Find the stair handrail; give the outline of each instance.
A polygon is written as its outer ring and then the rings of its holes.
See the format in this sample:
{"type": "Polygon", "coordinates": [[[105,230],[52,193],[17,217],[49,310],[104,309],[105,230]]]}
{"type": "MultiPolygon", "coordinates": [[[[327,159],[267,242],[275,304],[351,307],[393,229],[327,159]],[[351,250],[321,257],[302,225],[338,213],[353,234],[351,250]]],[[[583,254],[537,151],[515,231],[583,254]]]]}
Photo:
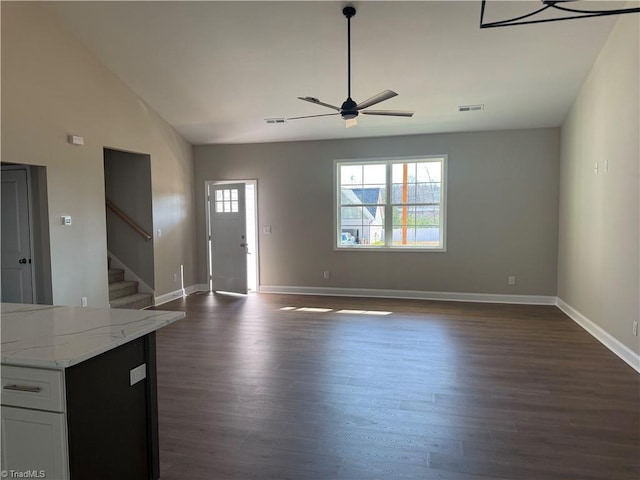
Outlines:
{"type": "Polygon", "coordinates": [[[138,225],[128,216],[121,210],[117,207],[108,199],[106,199],[106,207],[114,213],[128,225],[146,241],[152,239],[152,236],[143,229],[138,225]]]}

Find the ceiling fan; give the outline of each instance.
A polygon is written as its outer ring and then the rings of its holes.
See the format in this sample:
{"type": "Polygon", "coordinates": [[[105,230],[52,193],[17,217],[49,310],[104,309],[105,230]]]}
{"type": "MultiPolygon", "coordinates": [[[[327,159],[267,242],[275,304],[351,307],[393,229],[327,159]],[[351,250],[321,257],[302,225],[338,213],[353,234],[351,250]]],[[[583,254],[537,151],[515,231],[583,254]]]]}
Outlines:
{"type": "Polygon", "coordinates": [[[337,113],[304,116],[287,118],[287,120],[292,120],[336,115],[340,115],[346,122],[347,128],[357,125],[356,117],[361,113],[367,115],[393,116],[402,117],[412,117],[415,112],[396,110],[363,110],[365,109],[396,96],[396,92],[387,89],[358,104],[351,97],[351,30],[350,23],[351,19],[356,13],[356,9],[351,6],[346,6],[343,10],[343,14],[347,19],[348,74],[348,98],[338,107],[321,101],[317,98],[313,97],[297,97],[298,99],[335,110],[337,113]]]}

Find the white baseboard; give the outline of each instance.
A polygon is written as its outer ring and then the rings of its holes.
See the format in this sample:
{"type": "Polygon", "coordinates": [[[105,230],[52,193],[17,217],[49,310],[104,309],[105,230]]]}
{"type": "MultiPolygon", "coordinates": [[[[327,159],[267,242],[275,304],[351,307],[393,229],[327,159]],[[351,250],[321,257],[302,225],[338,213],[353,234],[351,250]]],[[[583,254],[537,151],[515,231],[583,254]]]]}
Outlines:
{"type": "Polygon", "coordinates": [[[557,304],[558,308],[615,354],[638,372],[640,373],[640,356],[592,321],[579,312],[574,308],[561,299],[557,297],[557,304]]]}
{"type": "Polygon", "coordinates": [[[158,296],[154,297],[154,306],[158,306],[176,299],[184,297],[186,289],[179,289],[172,292],[158,296]]]}
{"type": "Polygon", "coordinates": [[[208,284],[195,284],[185,289],[186,293],[184,294],[189,295],[198,292],[207,292],[210,290],[208,284]]]}
{"type": "Polygon", "coordinates": [[[158,306],[171,301],[199,291],[208,291],[208,286],[205,284],[194,284],[183,289],[179,289],[169,293],[155,297],[154,300],[154,306],[158,306]]]}
{"type": "Polygon", "coordinates": [[[431,300],[467,302],[499,303],[545,305],[556,305],[556,296],[518,295],[447,292],[412,291],[408,290],[364,289],[326,287],[306,287],[288,286],[262,285],[258,288],[260,293],[270,293],[304,295],[339,296],[388,298],[431,300]]]}

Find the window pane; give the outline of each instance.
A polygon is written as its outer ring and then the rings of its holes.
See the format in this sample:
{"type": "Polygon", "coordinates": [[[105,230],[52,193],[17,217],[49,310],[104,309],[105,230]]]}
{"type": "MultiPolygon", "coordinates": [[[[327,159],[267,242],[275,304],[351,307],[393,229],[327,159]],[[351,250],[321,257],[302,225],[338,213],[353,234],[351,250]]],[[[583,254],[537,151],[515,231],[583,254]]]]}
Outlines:
{"type": "Polygon", "coordinates": [[[394,183],[392,186],[392,203],[398,203],[396,204],[407,203],[416,203],[417,199],[416,198],[417,189],[415,184],[411,183],[405,184],[398,184],[394,183]]]}
{"type": "Polygon", "coordinates": [[[346,221],[347,224],[355,224],[360,225],[363,217],[363,211],[362,207],[341,207],[341,216],[343,223],[343,227],[346,221]]]}
{"type": "Polygon", "coordinates": [[[393,209],[393,224],[394,228],[403,226],[416,226],[416,208],[418,207],[412,206],[394,206],[393,209]]]}
{"type": "Polygon", "coordinates": [[[417,167],[417,171],[416,182],[441,182],[441,162],[437,161],[437,162],[432,161],[430,162],[420,162],[417,167]]]}
{"type": "Polygon", "coordinates": [[[379,207],[377,211],[378,215],[372,221],[367,230],[362,230],[365,232],[364,239],[364,244],[374,245],[379,246],[385,246],[385,236],[384,227],[385,223],[384,214],[384,207],[379,207]]]}
{"type": "Polygon", "coordinates": [[[440,216],[440,206],[425,206],[424,209],[424,221],[423,225],[440,225],[441,221],[440,216]]]}
{"type": "Polygon", "coordinates": [[[406,243],[403,243],[402,238],[402,229],[398,228],[394,228],[393,243],[394,246],[404,246],[427,247],[436,247],[440,245],[440,227],[408,227],[406,230],[406,243]]]}
{"type": "Polygon", "coordinates": [[[231,212],[237,212],[239,211],[238,206],[238,201],[232,201],[231,204],[231,212]]]}
{"type": "Polygon", "coordinates": [[[418,226],[428,226],[439,225],[440,221],[439,210],[439,206],[416,206],[415,224],[418,226]]]}
{"type": "Polygon", "coordinates": [[[399,163],[394,163],[392,166],[392,182],[395,183],[402,183],[403,181],[403,165],[405,164],[399,163]]]}
{"type": "Polygon", "coordinates": [[[416,192],[415,199],[416,203],[440,203],[440,183],[419,183],[415,185],[416,192]]]}
{"type": "Polygon", "coordinates": [[[384,205],[367,205],[365,206],[345,206],[340,209],[341,217],[340,232],[341,230],[340,243],[341,246],[373,245],[384,246],[384,205]]]}
{"type": "Polygon", "coordinates": [[[384,184],[386,181],[386,164],[374,164],[372,165],[363,165],[363,184],[365,185],[384,184]]]}
{"type": "Polygon", "coordinates": [[[217,201],[221,201],[223,198],[223,194],[221,190],[216,190],[215,195],[216,202],[217,201]]]}
{"type": "Polygon", "coordinates": [[[363,172],[362,174],[363,166],[361,165],[344,165],[340,167],[340,177],[341,185],[362,185],[363,177],[363,172]]]}
{"type": "Polygon", "coordinates": [[[412,183],[416,182],[416,163],[412,162],[405,163],[394,163],[392,167],[392,179],[393,183],[398,183],[400,184],[404,182],[404,170],[406,164],[407,176],[407,182],[412,183]]]}
{"type": "Polygon", "coordinates": [[[403,228],[394,228],[392,245],[397,246],[433,247],[439,246],[440,242],[440,227],[407,227],[404,229],[406,236],[406,240],[403,240],[403,228]]]}
{"type": "Polygon", "coordinates": [[[360,233],[362,230],[364,211],[363,207],[341,207],[341,224],[340,228],[341,234],[340,241],[340,245],[345,246],[354,246],[360,244],[360,233]]]}
{"type": "Polygon", "coordinates": [[[381,204],[385,202],[386,196],[385,185],[371,185],[373,186],[362,188],[342,188],[342,197],[351,201],[342,203],[346,204],[365,204],[369,205],[376,204],[381,204]]]}
{"type": "Polygon", "coordinates": [[[360,197],[353,190],[353,188],[345,187],[341,187],[341,199],[340,201],[342,205],[359,205],[362,203],[360,197]]]}
{"type": "Polygon", "coordinates": [[[231,189],[231,199],[234,200],[238,200],[238,191],[237,189],[233,189],[232,191],[231,189]]]}

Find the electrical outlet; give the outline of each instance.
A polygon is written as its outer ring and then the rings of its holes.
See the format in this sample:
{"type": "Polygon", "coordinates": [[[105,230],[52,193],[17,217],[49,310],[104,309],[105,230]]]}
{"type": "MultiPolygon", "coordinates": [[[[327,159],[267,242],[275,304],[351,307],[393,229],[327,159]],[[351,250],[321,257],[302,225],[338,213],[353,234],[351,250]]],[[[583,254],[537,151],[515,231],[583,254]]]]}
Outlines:
{"type": "Polygon", "coordinates": [[[330,277],[330,270],[329,272],[328,270],[323,272],[323,278],[325,279],[329,279],[330,277]]]}
{"type": "Polygon", "coordinates": [[[508,284],[511,285],[515,285],[516,283],[516,277],[514,276],[509,276],[508,279],[508,284]]]}
{"type": "Polygon", "coordinates": [[[177,274],[175,272],[173,275],[173,281],[174,283],[177,282],[178,278],[177,274]]]}
{"type": "Polygon", "coordinates": [[[81,300],[81,306],[83,307],[87,307],[88,303],[88,301],[87,297],[82,297],[81,300]]]}
{"type": "Polygon", "coordinates": [[[634,336],[638,336],[638,321],[634,321],[633,324],[633,332],[634,336]]]}

